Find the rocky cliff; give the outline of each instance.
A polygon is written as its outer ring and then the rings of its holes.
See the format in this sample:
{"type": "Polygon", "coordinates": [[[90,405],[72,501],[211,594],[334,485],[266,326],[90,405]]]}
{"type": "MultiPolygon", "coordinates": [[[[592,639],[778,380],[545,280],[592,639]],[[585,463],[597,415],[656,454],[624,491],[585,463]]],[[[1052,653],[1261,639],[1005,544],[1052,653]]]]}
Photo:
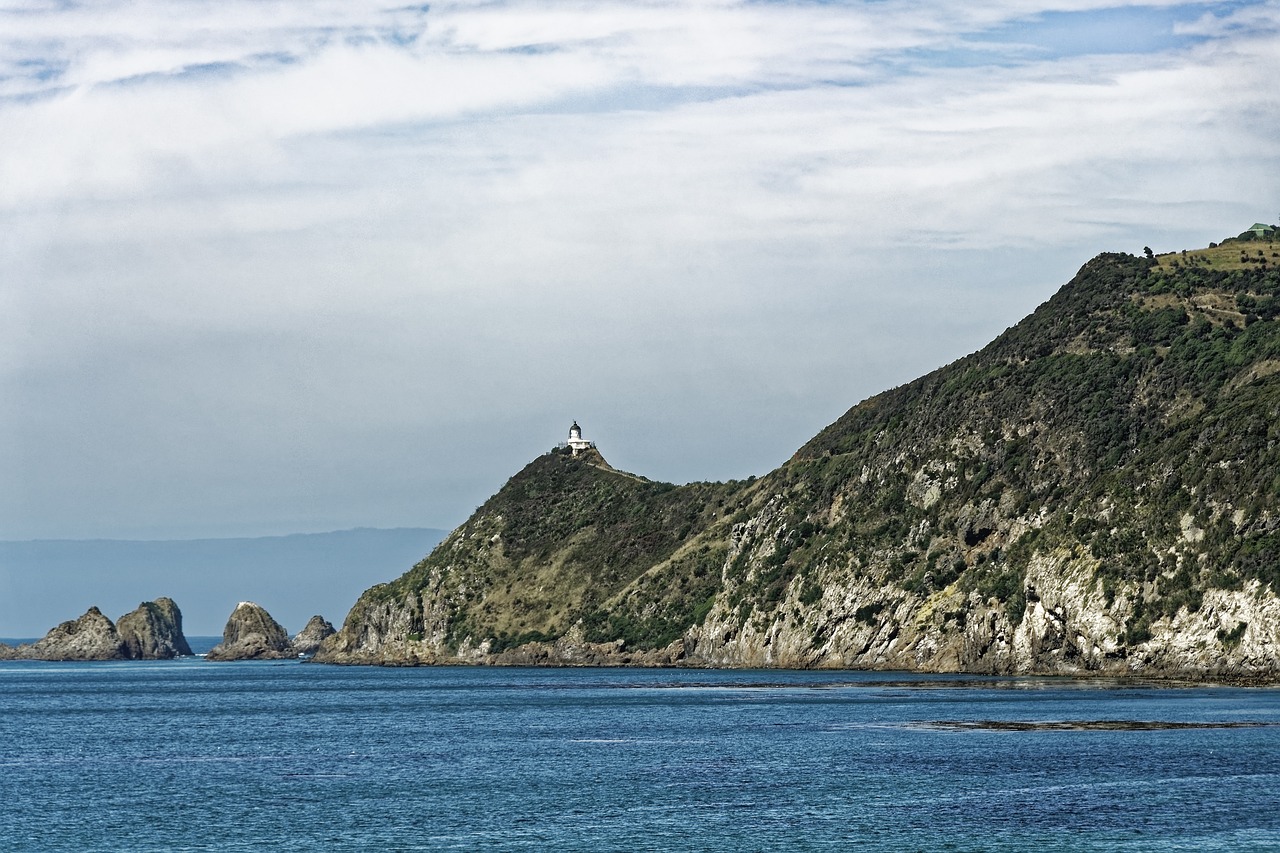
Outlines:
{"type": "Polygon", "coordinates": [[[180,656],[190,656],[192,652],[183,634],[181,611],[172,599],[162,597],[154,601],[141,603],[137,609],[119,619],[116,626],[127,657],[133,659],[170,659],[180,656]]]}
{"type": "Polygon", "coordinates": [[[49,631],[45,637],[34,643],[11,647],[0,645],[0,659],[18,659],[72,661],[136,660],[170,659],[179,655],[190,655],[191,651],[182,632],[181,612],[171,599],[161,598],[153,602],[144,602],[135,610],[114,623],[93,606],[80,618],[62,623],[49,631]]]}
{"type": "Polygon", "coordinates": [[[1094,259],[1053,298],[981,351],[858,405],[802,447],[786,465],[755,481],[675,487],[615,472],[598,457],[551,453],[532,462],[404,577],[365,592],[317,660],[368,663],[605,663],[865,668],[1002,673],[1095,673],[1280,678],[1280,271],[1232,246],[1156,259],[1109,254],[1094,259]]]}
{"type": "Polygon", "coordinates": [[[324,640],[336,632],[334,626],[320,615],[316,615],[311,618],[300,632],[293,637],[290,646],[292,653],[301,656],[312,656],[320,647],[324,640]]]}
{"type": "Polygon", "coordinates": [[[86,613],[77,619],[64,622],[50,630],[44,638],[29,646],[18,646],[19,657],[40,660],[68,660],[95,661],[128,659],[116,627],[97,607],[90,607],[86,613]]]}
{"type": "Polygon", "coordinates": [[[240,602],[228,619],[223,632],[223,641],[212,649],[205,657],[209,661],[258,660],[280,659],[296,657],[290,646],[289,638],[283,627],[271,617],[265,609],[253,602],[240,602]]]}

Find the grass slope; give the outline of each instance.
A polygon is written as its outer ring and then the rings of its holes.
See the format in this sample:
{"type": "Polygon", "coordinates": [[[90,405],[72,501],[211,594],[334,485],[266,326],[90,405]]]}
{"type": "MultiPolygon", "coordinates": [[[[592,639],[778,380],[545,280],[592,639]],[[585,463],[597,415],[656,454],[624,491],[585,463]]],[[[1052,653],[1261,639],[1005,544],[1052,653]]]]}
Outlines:
{"type": "MultiPolygon", "coordinates": [[[[875,584],[879,595],[830,618],[873,622],[893,601],[922,600],[943,589],[973,591],[1001,606],[1016,625],[1031,594],[1025,580],[1032,554],[1058,552],[1090,557],[1105,594],[1127,596],[1125,642],[1141,643],[1154,619],[1198,606],[1208,588],[1236,589],[1253,579],[1280,589],[1280,273],[1270,262],[1267,243],[1248,244],[1249,254],[1233,243],[1196,253],[1152,259],[1101,254],[1038,310],[980,351],[856,406],[802,447],[787,464],[757,481],[672,486],[614,472],[596,455],[545,454],[514,477],[431,555],[402,578],[365,594],[385,601],[415,594],[445,613],[449,648],[489,642],[492,651],[559,636],[579,624],[590,641],[624,640],[629,648],[661,648],[703,621],[716,604],[736,620],[769,624],[781,609],[816,606],[831,585],[875,584]]],[[[966,613],[943,614],[962,629],[966,613]]]]}

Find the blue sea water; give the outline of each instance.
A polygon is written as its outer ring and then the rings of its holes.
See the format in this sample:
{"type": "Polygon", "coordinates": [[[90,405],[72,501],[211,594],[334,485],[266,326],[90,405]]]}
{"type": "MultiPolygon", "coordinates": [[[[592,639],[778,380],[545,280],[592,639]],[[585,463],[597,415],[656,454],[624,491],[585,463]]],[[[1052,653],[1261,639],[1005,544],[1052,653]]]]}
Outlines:
{"type": "Polygon", "coordinates": [[[0,848],[6,851],[295,850],[991,850],[1278,850],[1280,844],[1280,690],[1214,686],[1181,689],[1111,681],[951,677],[827,672],[457,668],[343,668],[293,662],[216,664],[188,661],[90,664],[0,663],[0,848]],[[1140,730],[1003,730],[992,722],[1120,721],[1215,724],[1220,727],[1140,730]]]}

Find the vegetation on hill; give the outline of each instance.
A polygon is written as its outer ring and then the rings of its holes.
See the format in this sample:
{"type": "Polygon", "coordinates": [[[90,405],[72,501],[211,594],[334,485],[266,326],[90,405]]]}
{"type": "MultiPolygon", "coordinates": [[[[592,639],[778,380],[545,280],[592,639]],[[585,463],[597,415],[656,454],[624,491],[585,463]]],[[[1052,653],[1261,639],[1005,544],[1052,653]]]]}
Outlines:
{"type": "MultiPolygon", "coordinates": [[[[616,631],[632,644],[646,644],[680,632],[694,622],[696,602],[707,599],[718,582],[718,565],[681,550],[696,535],[721,525],[739,484],[699,483],[681,487],[653,482],[611,469],[595,450],[574,455],[559,448],[537,458],[511,479],[431,555],[398,580],[370,591],[379,599],[396,599],[420,589],[446,590],[455,609],[446,632],[449,645],[487,641],[493,653],[530,641],[554,639],[585,618],[595,639],[616,631]],[[663,576],[661,611],[632,621],[623,608],[611,613],[605,607],[648,572],[663,576]]],[[[633,592],[651,585],[645,580],[633,592]]]]}
{"type": "Polygon", "coordinates": [[[1036,313],[980,352],[854,409],[806,445],[779,474],[782,481],[838,493],[846,504],[877,507],[840,524],[854,558],[880,546],[896,555],[888,577],[910,591],[940,588],[958,580],[1006,600],[1016,621],[1023,605],[1021,581],[1032,553],[1060,548],[1084,550],[1098,560],[1097,573],[1105,586],[1124,579],[1142,584],[1141,601],[1130,621],[1131,641],[1143,636],[1151,618],[1198,605],[1206,588],[1237,589],[1250,578],[1280,587],[1280,553],[1274,513],[1280,502],[1280,330],[1272,306],[1280,296],[1280,271],[1260,269],[1215,270],[1192,266],[1165,272],[1136,257],[1102,255],[1036,313]],[[1019,517],[1037,520],[1010,541],[991,540],[992,533],[1019,517]],[[920,498],[919,471],[935,472],[939,498],[920,498]],[[884,472],[866,484],[852,475],[850,464],[884,472]]]}
{"type": "Polygon", "coordinates": [[[977,353],[861,403],[804,445],[787,464],[757,481],[671,486],[615,472],[595,454],[548,453],[518,474],[424,561],[398,580],[371,590],[353,612],[331,659],[361,659],[360,622],[378,601],[417,611],[403,637],[379,635],[403,656],[406,643],[424,643],[437,656],[493,655],[532,643],[575,640],[629,650],[671,649],[671,661],[792,665],[870,665],[1011,670],[1109,669],[1147,665],[1178,645],[1177,625],[1207,634],[1193,656],[1163,667],[1275,668],[1280,635],[1280,515],[1280,258],[1271,262],[1270,243],[1239,241],[1199,252],[1157,257],[1102,254],[1035,312],[977,353]]]}

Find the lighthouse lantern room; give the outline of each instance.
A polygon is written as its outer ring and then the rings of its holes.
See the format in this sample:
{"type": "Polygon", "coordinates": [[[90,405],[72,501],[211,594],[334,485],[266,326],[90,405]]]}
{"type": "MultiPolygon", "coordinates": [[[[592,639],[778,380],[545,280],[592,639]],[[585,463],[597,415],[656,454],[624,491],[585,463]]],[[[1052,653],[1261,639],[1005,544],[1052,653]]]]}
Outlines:
{"type": "Polygon", "coordinates": [[[577,455],[581,451],[594,447],[594,442],[589,441],[582,439],[582,431],[580,425],[575,420],[570,428],[568,439],[564,446],[566,446],[572,451],[573,455],[577,455]]]}

